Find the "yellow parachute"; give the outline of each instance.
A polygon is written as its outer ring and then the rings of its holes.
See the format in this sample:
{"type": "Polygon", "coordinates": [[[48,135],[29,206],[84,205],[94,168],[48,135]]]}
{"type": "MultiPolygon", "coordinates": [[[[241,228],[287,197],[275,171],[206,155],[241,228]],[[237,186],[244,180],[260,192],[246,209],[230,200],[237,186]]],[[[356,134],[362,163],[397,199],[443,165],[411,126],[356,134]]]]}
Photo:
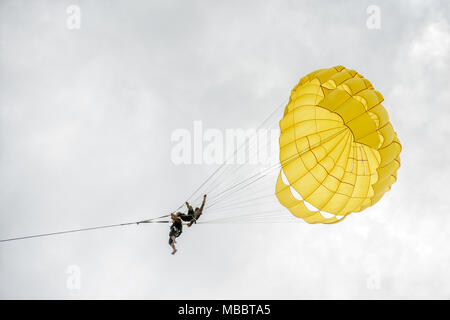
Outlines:
{"type": "Polygon", "coordinates": [[[369,81],[355,71],[340,66],[317,70],[302,78],[292,91],[282,119],[279,124],[281,131],[279,140],[281,169],[276,185],[276,195],[280,203],[287,208],[295,216],[303,219],[309,223],[335,223],[340,221],[352,212],[357,212],[375,204],[391,187],[396,180],[400,159],[401,145],[391,124],[386,109],[382,106],[383,96],[375,90],[369,81]],[[309,210],[310,204],[318,210],[309,210]]]}

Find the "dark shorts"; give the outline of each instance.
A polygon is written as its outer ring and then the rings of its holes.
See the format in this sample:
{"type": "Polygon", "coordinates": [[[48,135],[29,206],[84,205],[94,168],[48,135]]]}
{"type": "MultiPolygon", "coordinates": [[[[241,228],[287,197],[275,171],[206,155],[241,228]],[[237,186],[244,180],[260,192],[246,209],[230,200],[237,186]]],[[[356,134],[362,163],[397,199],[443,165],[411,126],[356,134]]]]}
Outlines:
{"type": "Polygon", "coordinates": [[[170,246],[173,242],[172,238],[173,236],[175,237],[179,237],[181,234],[182,232],[183,231],[176,228],[172,227],[170,228],[169,237],[169,244],[170,246]]]}
{"type": "Polygon", "coordinates": [[[180,236],[182,232],[175,229],[171,229],[169,235],[169,237],[176,236],[174,237],[178,237],[180,236]]]}
{"type": "Polygon", "coordinates": [[[194,218],[194,216],[192,215],[180,215],[179,217],[182,221],[189,222],[193,220],[194,218]]]}
{"type": "Polygon", "coordinates": [[[173,237],[174,235],[176,239],[181,233],[171,233],[173,232],[169,233],[169,244],[170,246],[173,242],[172,236],[173,237]]]}

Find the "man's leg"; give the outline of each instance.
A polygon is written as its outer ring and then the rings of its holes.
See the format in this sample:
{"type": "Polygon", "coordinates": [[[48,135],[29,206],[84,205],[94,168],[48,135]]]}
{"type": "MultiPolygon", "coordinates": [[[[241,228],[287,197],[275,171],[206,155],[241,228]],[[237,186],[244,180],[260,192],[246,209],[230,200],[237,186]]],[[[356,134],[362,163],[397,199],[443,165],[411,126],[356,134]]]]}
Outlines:
{"type": "Polygon", "coordinates": [[[201,215],[203,213],[195,213],[193,217],[193,218],[188,225],[189,228],[193,223],[196,223],[198,219],[201,215]]]}
{"type": "Polygon", "coordinates": [[[169,244],[173,250],[172,253],[173,254],[175,254],[177,250],[175,246],[175,240],[174,242],[175,237],[173,236],[171,236],[169,240],[169,244]]]}

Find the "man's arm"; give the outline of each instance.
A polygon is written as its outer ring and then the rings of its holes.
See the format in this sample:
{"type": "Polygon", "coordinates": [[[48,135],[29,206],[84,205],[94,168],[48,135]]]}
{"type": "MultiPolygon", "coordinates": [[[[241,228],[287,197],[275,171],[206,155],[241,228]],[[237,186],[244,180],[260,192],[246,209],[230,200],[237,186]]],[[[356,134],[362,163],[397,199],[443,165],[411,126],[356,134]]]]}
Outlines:
{"type": "Polygon", "coordinates": [[[201,213],[203,209],[206,201],[206,195],[207,197],[206,193],[203,198],[203,201],[201,207],[200,208],[201,213]]]}
{"type": "Polygon", "coordinates": [[[188,209],[188,210],[192,210],[192,206],[187,202],[186,201],[186,205],[188,209]]]}

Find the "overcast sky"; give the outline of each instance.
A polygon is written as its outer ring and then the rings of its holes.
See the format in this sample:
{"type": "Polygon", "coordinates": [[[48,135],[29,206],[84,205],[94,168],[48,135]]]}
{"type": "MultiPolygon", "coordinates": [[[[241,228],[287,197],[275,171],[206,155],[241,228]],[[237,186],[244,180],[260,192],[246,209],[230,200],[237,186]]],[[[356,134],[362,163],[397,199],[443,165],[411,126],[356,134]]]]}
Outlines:
{"type": "MultiPolygon", "coordinates": [[[[256,128],[273,109],[289,97],[290,91],[302,76],[319,68],[343,65],[361,72],[382,93],[394,127],[403,146],[398,181],[377,205],[332,226],[310,225],[302,221],[288,224],[199,224],[184,232],[178,241],[179,253],[170,256],[167,225],[139,225],[0,244],[0,298],[65,299],[135,298],[140,299],[309,299],[450,298],[450,213],[449,198],[450,162],[449,90],[450,10],[448,0],[436,1],[137,1],[11,1],[3,0],[0,7],[0,238],[133,221],[163,215],[179,205],[216,167],[212,165],[175,165],[171,158],[173,131],[182,128],[193,130],[193,121],[200,120],[206,128],[256,128]],[[69,5],[76,5],[81,11],[81,29],[70,29],[67,25],[69,5]],[[369,5],[379,6],[381,29],[368,29],[369,5]],[[80,289],[68,286],[74,269],[80,276],[80,289]]],[[[280,212],[290,213],[280,206],[280,212]]]]}

